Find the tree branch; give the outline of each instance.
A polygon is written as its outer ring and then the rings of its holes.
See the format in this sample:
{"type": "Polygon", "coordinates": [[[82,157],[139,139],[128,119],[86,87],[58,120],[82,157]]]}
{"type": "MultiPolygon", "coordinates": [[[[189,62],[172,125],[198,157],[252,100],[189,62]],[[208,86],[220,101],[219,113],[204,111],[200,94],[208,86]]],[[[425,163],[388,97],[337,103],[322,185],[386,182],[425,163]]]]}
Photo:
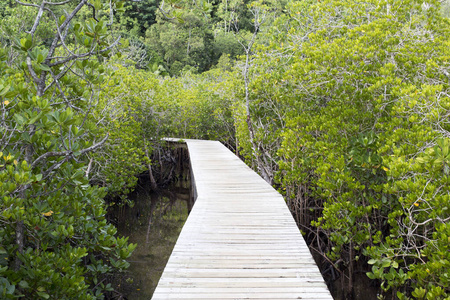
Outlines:
{"type": "MultiPolygon", "coordinates": [[[[66,20],[61,24],[60,29],[65,29],[70,23],[75,16],[78,12],[87,2],[87,0],[81,0],[80,2],[71,13],[71,14],[67,16],[66,20]]],[[[59,35],[54,38],[54,39],[49,49],[49,52],[46,61],[48,65],[50,59],[53,55],[57,47],[58,41],[61,37],[59,35]]]]}
{"type": "Polygon", "coordinates": [[[35,72],[32,66],[31,58],[29,57],[27,57],[26,60],[27,66],[31,76],[32,77],[34,82],[38,85],[40,83],[40,79],[39,78],[35,72]]]}
{"type": "MultiPolygon", "coordinates": [[[[43,180],[44,180],[49,177],[52,171],[58,168],[68,161],[72,158],[73,158],[73,151],[69,150],[64,152],[67,156],[63,159],[51,167],[44,173],[43,180]]],[[[98,148],[104,144],[108,138],[110,133],[106,133],[108,134],[98,143],[88,148],[84,149],[80,151],[80,155],[81,155],[94,150],[98,148]]]]}
{"type": "Polygon", "coordinates": [[[63,64],[71,60],[85,58],[91,56],[95,54],[101,54],[110,50],[118,44],[121,38],[121,36],[119,36],[111,45],[106,48],[101,50],[97,52],[93,50],[92,51],[77,55],[76,54],[66,57],[66,58],[56,62],[48,64],[49,67],[57,66],[58,65],[63,64]]]}
{"type": "Polygon", "coordinates": [[[72,154],[72,151],[65,151],[63,152],[48,152],[40,156],[31,164],[31,168],[35,167],[37,164],[39,162],[44,159],[51,157],[66,156],[72,154]]]}
{"type": "Polygon", "coordinates": [[[80,153],[80,155],[81,155],[94,150],[102,146],[106,141],[109,137],[109,133],[107,133],[105,137],[98,143],[92,146],[82,150],[80,153]]]}
{"type": "Polygon", "coordinates": [[[30,33],[33,37],[35,32],[36,31],[39,24],[41,18],[43,14],[45,5],[46,3],[44,0],[39,8],[39,9],[38,13],[36,17],[35,22],[32,28],[28,33],[30,33]]]}

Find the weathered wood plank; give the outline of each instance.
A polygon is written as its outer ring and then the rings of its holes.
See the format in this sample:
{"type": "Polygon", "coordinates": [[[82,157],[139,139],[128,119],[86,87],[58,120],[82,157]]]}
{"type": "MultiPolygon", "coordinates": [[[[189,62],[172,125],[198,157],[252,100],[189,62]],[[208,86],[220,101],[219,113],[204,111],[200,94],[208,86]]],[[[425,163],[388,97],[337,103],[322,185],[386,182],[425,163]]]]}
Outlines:
{"type": "Polygon", "coordinates": [[[186,140],[198,197],[175,246],[152,299],[325,299],[332,299],[320,273],[281,195],[219,142],[211,141],[186,140]]]}
{"type": "MultiPolygon", "coordinates": [[[[291,287],[287,290],[283,287],[270,287],[272,286],[260,287],[255,288],[253,287],[244,288],[236,287],[229,287],[225,286],[223,287],[198,287],[195,293],[218,293],[222,292],[226,290],[228,294],[242,293],[245,290],[246,293],[275,293],[280,294],[288,292],[289,293],[326,293],[328,292],[327,288],[314,286],[300,287],[291,287]]],[[[192,289],[188,287],[161,287],[158,292],[162,294],[166,293],[167,294],[177,293],[184,294],[188,294],[192,292],[192,289]]]]}

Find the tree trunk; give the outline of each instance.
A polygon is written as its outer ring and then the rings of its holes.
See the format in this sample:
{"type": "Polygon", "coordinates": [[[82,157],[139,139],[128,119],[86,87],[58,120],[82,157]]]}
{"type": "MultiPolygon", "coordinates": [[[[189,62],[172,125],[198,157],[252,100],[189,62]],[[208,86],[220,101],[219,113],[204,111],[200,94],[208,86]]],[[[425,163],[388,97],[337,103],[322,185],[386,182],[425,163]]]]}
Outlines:
{"type": "MultiPolygon", "coordinates": [[[[25,228],[24,222],[20,220],[16,224],[15,234],[16,236],[16,243],[18,248],[16,253],[23,254],[25,246],[24,244],[25,242],[24,233],[25,235],[24,226],[25,228]]],[[[25,155],[25,160],[29,166],[32,164],[32,158],[33,148],[31,144],[26,144],[23,148],[25,155]]],[[[26,185],[20,188],[19,197],[26,200],[26,191],[29,187],[29,185],[26,185]]],[[[20,268],[22,263],[18,256],[16,256],[15,265],[15,271],[18,271],[20,268]]],[[[29,130],[30,137],[33,136],[35,129],[35,125],[30,125],[29,130]]]]}
{"type": "Polygon", "coordinates": [[[145,139],[144,140],[144,148],[146,156],[147,157],[149,161],[148,166],[148,171],[150,183],[150,186],[153,191],[157,191],[158,189],[158,187],[155,179],[152,172],[152,169],[150,161],[150,156],[148,151],[147,146],[145,139]]]}
{"type": "MultiPolygon", "coordinates": [[[[18,221],[16,225],[16,243],[18,247],[17,253],[19,254],[23,254],[24,248],[24,225],[23,221],[18,221]]],[[[15,259],[15,265],[14,269],[17,273],[18,272],[21,266],[22,262],[19,257],[18,254],[15,259]]]]}

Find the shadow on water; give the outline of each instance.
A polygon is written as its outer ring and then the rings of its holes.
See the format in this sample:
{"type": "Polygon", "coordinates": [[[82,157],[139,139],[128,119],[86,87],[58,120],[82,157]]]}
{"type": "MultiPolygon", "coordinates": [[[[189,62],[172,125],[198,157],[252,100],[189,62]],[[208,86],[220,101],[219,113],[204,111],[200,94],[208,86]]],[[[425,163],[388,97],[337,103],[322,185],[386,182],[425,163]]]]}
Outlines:
{"type": "Polygon", "coordinates": [[[113,207],[108,213],[110,221],[117,226],[119,236],[128,236],[131,243],[138,243],[137,247],[129,259],[130,267],[124,275],[119,277],[116,288],[126,299],[138,300],[143,299],[150,299],[156,287],[187,217],[192,204],[190,200],[190,181],[188,169],[184,169],[167,188],[151,193],[147,177],[140,177],[137,188],[127,197],[134,202],[134,206],[113,207]]]}

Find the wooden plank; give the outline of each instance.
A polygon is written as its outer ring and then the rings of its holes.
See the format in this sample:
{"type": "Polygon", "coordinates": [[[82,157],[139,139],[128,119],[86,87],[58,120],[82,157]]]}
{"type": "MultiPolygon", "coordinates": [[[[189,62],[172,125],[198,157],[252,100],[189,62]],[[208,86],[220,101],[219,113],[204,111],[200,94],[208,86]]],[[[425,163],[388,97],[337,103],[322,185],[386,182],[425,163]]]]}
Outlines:
{"type": "Polygon", "coordinates": [[[179,237],[152,299],[328,299],[332,298],[314,261],[288,209],[282,196],[219,142],[212,141],[186,140],[189,152],[197,196],[196,202],[179,237]]]}
{"type": "Polygon", "coordinates": [[[272,287],[315,287],[324,288],[323,278],[321,277],[315,280],[294,278],[227,278],[226,282],[223,278],[171,278],[170,281],[164,279],[160,280],[159,285],[161,287],[191,287],[214,288],[221,284],[226,284],[227,287],[234,288],[265,288],[269,286],[272,287]]]}
{"type": "MultiPolygon", "coordinates": [[[[227,295],[237,294],[241,294],[244,292],[248,294],[266,294],[279,295],[285,293],[299,295],[307,293],[312,294],[325,294],[329,291],[326,288],[314,286],[308,287],[262,287],[253,288],[229,287],[224,286],[224,287],[213,288],[211,287],[195,287],[195,293],[200,294],[204,293],[206,294],[215,293],[219,294],[225,291],[227,295]]],[[[161,294],[188,294],[188,295],[192,293],[193,287],[161,287],[158,292],[161,294]]]]}
{"type": "Polygon", "coordinates": [[[213,299],[217,300],[222,299],[232,299],[236,300],[245,299],[269,299],[273,300],[296,299],[309,299],[314,300],[318,299],[323,300],[327,300],[331,299],[328,293],[295,293],[287,291],[283,292],[273,293],[265,293],[262,291],[259,293],[253,293],[242,291],[244,292],[230,294],[224,290],[219,293],[198,293],[194,291],[187,293],[171,293],[167,294],[156,291],[152,298],[153,300],[172,299],[198,300],[201,299],[213,299]]]}

